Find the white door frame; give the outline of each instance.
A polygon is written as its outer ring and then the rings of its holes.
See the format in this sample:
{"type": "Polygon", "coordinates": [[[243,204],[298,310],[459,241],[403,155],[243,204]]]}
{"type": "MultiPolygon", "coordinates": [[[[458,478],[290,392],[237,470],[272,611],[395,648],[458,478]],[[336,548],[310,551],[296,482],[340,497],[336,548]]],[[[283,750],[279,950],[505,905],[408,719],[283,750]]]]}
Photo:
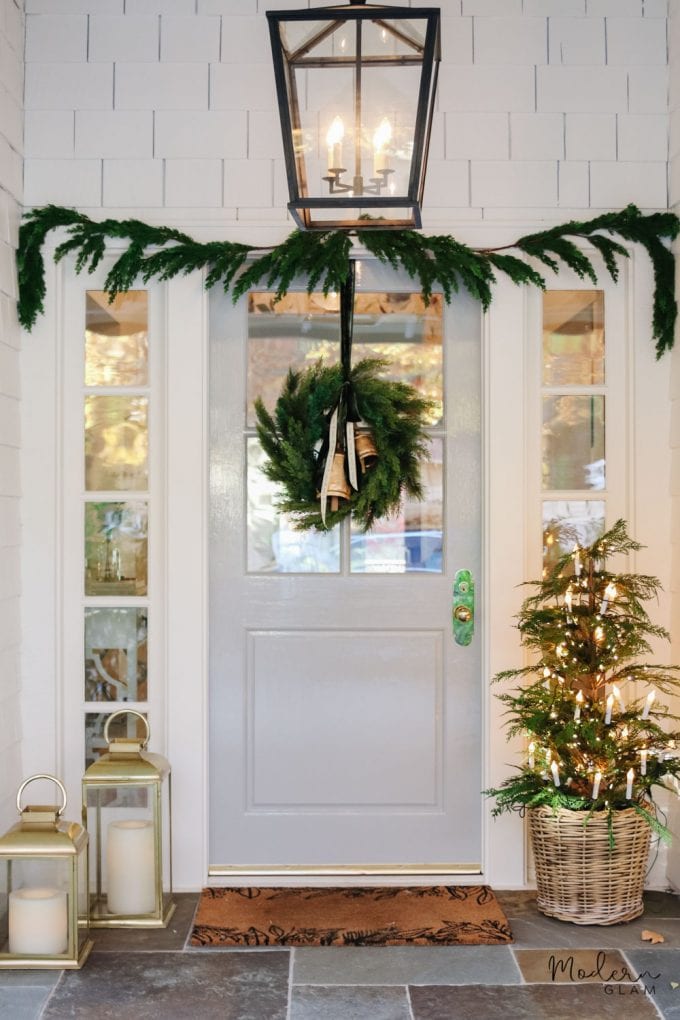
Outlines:
{"type": "MultiPolygon", "coordinates": [[[[183,891],[205,885],[208,867],[207,732],[208,702],[207,608],[208,445],[207,356],[207,300],[199,273],[163,284],[165,313],[164,534],[153,543],[165,561],[164,636],[164,691],[155,710],[154,749],[167,755],[173,766],[173,831],[175,888],[183,891]]],[[[23,646],[22,650],[23,766],[25,775],[45,770],[63,774],[74,724],[66,715],[73,683],[82,690],[82,667],[68,660],[64,625],[62,490],[67,456],[61,441],[66,284],[72,272],[66,262],[55,268],[50,256],[58,238],[45,251],[47,292],[45,313],[23,344],[23,646]]],[[[497,672],[523,663],[512,621],[523,598],[519,583],[534,575],[541,536],[529,532],[531,501],[536,499],[526,454],[528,420],[526,382],[530,353],[527,337],[541,294],[500,279],[483,326],[483,589],[486,595],[482,622],[484,697],[483,747],[485,787],[499,783],[507,774],[518,748],[504,741],[502,709],[486,681],[497,672]]],[[[619,284],[626,335],[628,420],[625,441],[628,458],[624,513],[634,534],[649,547],[637,557],[637,568],[659,576],[666,589],[654,620],[670,628],[669,568],[670,514],[670,357],[656,363],[650,337],[652,277],[647,258],[634,251],[619,284]]],[[[527,876],[523,821],[515,814],[492,821],[490,803],[485,813],[483,880],[501,888],[522,888],[527,876]]],[[[472,227],[468,222],[453,230],[461,240],[474,245],[507,243],[539,224],[488,224],[472,227]]],[[[68,786],[70,818],[79,818],[80,789],[72,779],[68,786]]],[[[78,279],[83,290],[102,287],[101,273],[78,279]]],[[[219,227],[202,230],[206,240],[221,236],[219,227]]],[[[567,286],[568,275],[560,272],[558,286],[567,286]]]]}

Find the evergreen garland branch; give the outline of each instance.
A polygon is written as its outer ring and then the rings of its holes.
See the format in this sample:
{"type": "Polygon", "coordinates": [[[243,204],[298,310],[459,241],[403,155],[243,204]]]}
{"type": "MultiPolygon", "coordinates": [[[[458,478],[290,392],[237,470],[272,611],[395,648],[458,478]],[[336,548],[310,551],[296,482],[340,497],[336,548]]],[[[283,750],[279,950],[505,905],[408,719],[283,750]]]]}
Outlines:
{"type": "MultiPolygon", "coordinates": [[[[21,324],[29,331],[44,308],[45,285],[42,249],[49,231],[66,227],[68,237],[55,251],[55,261],[72,252],[76,254],[75,270],[93,272],[104,256],[108,237],[128,241],[127,249],[115,260],[104,285],[112,296],[131,287],[139,276],[145,283],[154,278],[164,280],[205,267],[207,288],[220,283],[236,300],[256,284],[275,289],[279,300],[297,277],[305,277],[308,293],[320,286],[324,293],[339,290],[347,276],[352,237],[345,230],[294,231],[279,246],[266,247],[265,253],[250,261],[248,256],[259,248],[229,241],[200,243],[177,229],[151,226],[135,219],[94,221],[77,211],[51,205],[27,213],[20,229],[17,257],[19,285],[18,313],[21,324]]],[[[543,275],[525,259],[535,260],[556,273],[563,262],[581,278],[597,283],[597,274],[590,258],[575,242],[586,241],[600,253],[607,272],[616,281],[619,272],[618,259],[630,254],[620,240],[643,245],[651,261],[655,280],[652,329],[658,358],[672,347],[676,316],[674,257],[666,242],[678,236],[680,220],[670,211],[644,215],[631,204],[621,211],[606,213],[587,221],[573,221],[522,237],[502,247],[474,249],[446,235],[425,236],[413,230],[382,230],[374,226],[357,232],[368,251],[385,264],[405,270],[419,285],[426,303],[438,287],[449,303],[462,285],[488,309],[497,272],[502,272],[518,285],[547,286],[543,275]],[[507,253],[514,247],[521,256],[507,253]]]]}

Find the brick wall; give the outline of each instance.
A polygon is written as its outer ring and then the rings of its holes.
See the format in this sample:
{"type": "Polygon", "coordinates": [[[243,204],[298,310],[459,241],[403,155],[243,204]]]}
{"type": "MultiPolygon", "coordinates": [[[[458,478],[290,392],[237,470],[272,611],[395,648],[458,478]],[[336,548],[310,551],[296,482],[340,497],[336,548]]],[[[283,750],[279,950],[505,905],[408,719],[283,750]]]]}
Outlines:
{"type": "Polygon", "coordinates": [[[22,187],[23,0],[0,0],[0,833],[15,816],[14,797],[21,777],[20,744],[21,735],[19,701],[20,687],[19,651],[20,633],[19,601],[20,597],[20,519],[19,506],[20,488],[19,473],[20,417],[19,352],[21,337],[15,314],[16,289],[14,259],[22,187]]]}
{"type": "MultiPolygon", "coordinates": [[[[144,210],[147,217],[163,221],[161,209],[210,210],[224,221],[284,222],[287,199],[266,22],[265,9],[309,5],[296,0],[26,0],[26,202],[144,210]]],[[[566,211],[616,207],[632,200],[647,209],[667,205],[667,0],[443,0],[443,62],[427,189],[426,223],[450,220],[564,218],[566,211]]]]}

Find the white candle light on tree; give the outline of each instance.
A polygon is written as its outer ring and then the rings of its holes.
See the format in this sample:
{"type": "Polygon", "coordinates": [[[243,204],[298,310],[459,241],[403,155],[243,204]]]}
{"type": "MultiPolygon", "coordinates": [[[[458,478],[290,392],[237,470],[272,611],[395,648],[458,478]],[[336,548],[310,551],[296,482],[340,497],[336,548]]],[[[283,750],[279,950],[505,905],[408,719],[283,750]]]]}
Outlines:
{"type": "Polygon", "coordinates": [[[528,767],[532,770],[535,766],[535,744],[533,741],[528,744],[528,767]]]}
{"type": "Polygon", "coordinates": [[[644,720],[648,719],[652,705],[655,699],[655,691],[650,691],[647,695],[641,718],[644,720]]]}
{"type": "Polygon", "coordinates": [[[612,712],[614,700],[614,696],[610,693],[607,698],[606,703],[605,725],[610,725],[612,718],[612,712]]]}
{"type": "Polygon", "coordinates": [[[576,706],[574,714],[574,721],[579,722],[581,715],[581,710],[584,700],[583,692],[579,690],[576,695],[576,706]]]}
{"type": "Polygon", "coordinates": [[[647,749],[643,748],[640,753],[641,753],[641,775],[647,775],[647,757],[648,753],[647,749]]]}
{"type": "Polygon", "coordinates": [[[326,136],[326,142],[328,149],[328,155],[327,164],[329,170],[337,170],[342,169],[342,143],[344,136],[344,125],[340,116],[336,116],[330,126],[326,136]]]}
{"type": "Polygon", "coordinates": [[[111,822],[108,827],[106,853],[108,878],[107,891],[107,904],[109,913],[124,915],[139,915],[153,912],[156,906],[154,829],[151,821],[132,819],[111,822]]]}
{"type": "Polygon", "coordinates": [[[635,773],[633,768],[630,768],[626,775],[627,780],[626,791],[625,795],[628,800],[632,799],[633,793],[633,784],[635,773]]]}
{"type": "Polygon", "coordinates": [[[594,800],[598,799],[601,784],[602,774],[600,771],[596,771],[594,776],[593,787],[591,798],[594,800]]]}
{"type": "Polygon", "coordinates": [[[68,946],[68,928],[67,895],[65,891],[47,887],[26,887],[9,893],[8,929],[9,933],[9,952],[21,956],[37,955],[54,956],[66,953],[68,946]]]}
{"type": "Polygon", "coordinates": [[[581,571],[580,552],[579,547],[577,542],[574,546],[573,554],[574,556],[574,570],[576,577],[580,577],[581,571]]]}
{"type": "Polygon", "coordinates": [[[609,603],[614,601],[617,595],[617,590],[614,583],[610,582],[605,589],[603,599],[600,606],[600,614],[606,613],[609,603]]]}
{"type": "Polygon", "coordinates": [[[555,787],[560,787],[561,784],[560,779],[558,766],[556,761],[553,761],[550,766],[553,780],[555,787]]]}
{"type": "Polygon", "coordinates": [[[625,711],[625,707],[621,691],[617,685],[613,683],[612,692],[619,705],[621,712],[625,711]]]}
{"type": "Polygon", "coordinates": [[[565,593],[564,599],[566,608],[570,614],[572,610],[572,606],[573,596],[571,587],[570,585],[565,593]]]}

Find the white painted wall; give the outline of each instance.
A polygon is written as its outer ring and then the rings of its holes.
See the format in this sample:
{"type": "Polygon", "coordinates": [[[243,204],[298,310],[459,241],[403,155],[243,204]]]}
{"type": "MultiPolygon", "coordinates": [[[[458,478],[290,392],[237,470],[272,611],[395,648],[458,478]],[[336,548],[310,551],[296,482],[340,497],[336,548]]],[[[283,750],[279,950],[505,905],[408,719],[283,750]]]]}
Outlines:
{"type": "MultiPolygon", "coordinates": [[[[264,10],[309,5],[295,0],[26,0],[25,203],[75,205],[97,217],[133,215],[155,223],[176,223],[201,236],[272,242],[288,232],[285,183],[264,10]]],[[[424,213],[425,226],[480,244],[505,242],[545,220],[581,219],[632,201],[647,209],[667,207],[668,101],[666,0],[443,0],[443,62],[424,213]]],[[[526,493],[522,342],[528,317],[525,292],[503,283],[487,324],[487,355],[499,351],[487,377],[489,461],[487,471],[490,600],[488,674],[517,662],[518,650],[511,620],[521,598],[515,586],[535,570],[525,506],[517,494],[508,513],[507,490],[526,493]]],[[[178,641],[179,627],[169,627],[166,750],[177,766],[179,816],[192,822],[180,835],[178,884],[187,888],[204,880],[187,832],[204,824],[203,729],[206,708],[197,681],[203,638],[204,565],[187,549],[186,575],[175,572],[168,596],[168,621],[187,622],[179,604],[178,577],[190,576],[195,594],[188,623],[193,641],[178,641]]],[[[56,521],[49,507],[49,481],[41,470],[41,457],[51,457],[61,315],[56,274],[50,273],[49,310],[24,361],[24,386],[39,395],[52,431],[40,440],[40,420],[28,414],[26,464],[32,531],[51,536],[56,521]],[[44,360],[35,345],[44,341],[44,360]]],[[[35,574],[39,558],[29,551],[25,578],[32,602],[51,622],[30,621],[38,642],[27,642],[26,711],[42,740],[26,746],[25,765],[59,763],[57,665],[46,664],[29,647],[59,650],[59,621],[50,587],[35,574]]],[[[168,443],[202,436],[205,377],[172,375],[172,360],[188,334],[205,344],[204,306],[194,282],[176,281],[168,296],[169,401],[194,393],[181,411],[191,430],[176,437],[171,416],[168,443]]],[[[630,276],[627,334],[635,350],[630,366],[645,375],[645,385],[630,388],[631,408],[659,407],[658,393],[667,393],[669,363],[654,364],[649,352],[648,270],[639,264],[630,276]]],[[[640,467],[629,503],[643,541],[654,527],[670,532],[667,500],[654,511],[643,493],[658,489],[644,426],[630,440],[640,467]]],[[[487,859],[490,880],[506,886],[523,882],[521,825],[515,817],[493,823],[487,859]]],[[[490,782],[501,780],[513,755],[500,734],[501,716],[494,701],[489,705],[486,755],[490,782]]],[[[184,514],[200,529],[198,500],[190,508],[174,488],[182,446],[169,447],[167,544],[184,514]]],[[[665,541],[644,568],[668,576],[665,541]]],[[[668,435],[667,406],[659,409],[663,435],[668,435]]],[[[200,462],[188,464],[200,485],[200,462]]],[[[666,445],[659,458],[666,473],[666,445]]],[[[59,675],[58,683],[81,681],[59,675]]]]}
{"type": "Polygon", "coordinates": [[[16,284],[14,257],[22,196],[23,0],[0,0],[0,833],[15,819],[14,797],[21,778],[20,647],[20,550],[21,532],[20,509],[20,384],[19,363],[22,338],[15,314],[16,284]]]}

